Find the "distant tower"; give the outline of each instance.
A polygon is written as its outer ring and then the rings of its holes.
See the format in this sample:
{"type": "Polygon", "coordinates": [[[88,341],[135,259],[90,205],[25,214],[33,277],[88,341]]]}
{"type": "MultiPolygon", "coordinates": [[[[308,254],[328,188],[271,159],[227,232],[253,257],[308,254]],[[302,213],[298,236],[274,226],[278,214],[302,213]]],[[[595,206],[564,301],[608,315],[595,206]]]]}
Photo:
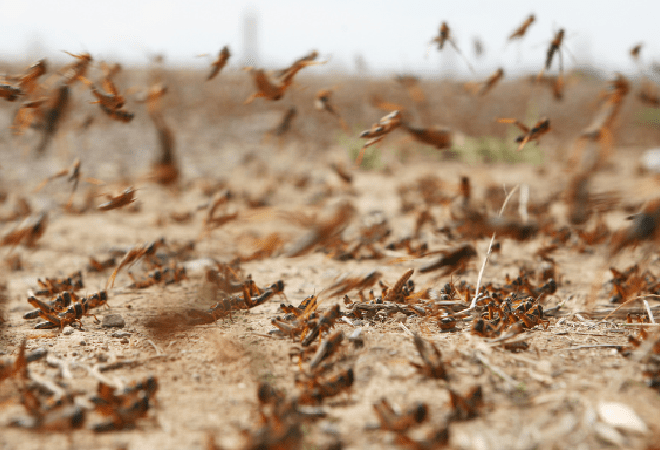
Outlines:
{"type": "Polygon", "coordinates": [[[246,66],[258,66],[259,62],[258,35],[258,14],[254,11],[247,11],[244,16],[243,25],[243,64],[246,66]]]}
{"type": "Polygon", "coordinates": [[[443,78],[451,78],[456,76],[458,72],[459,67],[458,66],[459,63],[456,51],[452,46],[447,46],[440,52],[438,60],[439,70],[443,78]]]}
{"type": "Polygon", "coordinates": [[[26,64],[31,64],[40,59],[48,56],[48,50],[45,45],[45,41],[42,35],[37,32],[32,34],[27,42],[24,54],[26,64]]]}
{"type": "Polygon", "coordinates": [[[359,75],[363,75],[367,74],[368,70],[368,66],[366,60],[366,59],[362,53],[356,53],[354,56],[354,64],[355,72],[359,75]]]}

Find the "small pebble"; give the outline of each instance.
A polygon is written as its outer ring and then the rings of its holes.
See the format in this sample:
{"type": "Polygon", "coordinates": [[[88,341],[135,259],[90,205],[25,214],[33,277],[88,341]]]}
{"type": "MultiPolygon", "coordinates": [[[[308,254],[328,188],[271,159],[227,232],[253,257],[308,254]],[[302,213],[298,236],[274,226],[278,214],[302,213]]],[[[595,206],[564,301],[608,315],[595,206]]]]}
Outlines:
{"type": "Polygon", "coordinates": [[[398,322],[403,323],[407,321],[408,317],[406,314],[399,312],[395,314],[394,313],[393,318],[394,322],[398,322]]]}
{"type": "Polygon", "coordinates": [[[62,333],[62,334],[67,335],[71,335],[74,331],[73,327],[67,326],[63,328],[62,333]]]}
{"type": "Polygon", "coordinates": [[[97,360],[102,363],[107,362],[109,358],[107,354],[103,353],[101,353],[97,355],[97,360]]]}
{"type": "Polygon", "coordinates": [[[330,435],[338,436],[340,433],[339,429],[334,426],[330,421],[324,420],[319,424],[319,428],[322,433],[330,435]]]}
{"type": "Polygon", "coordinates": [[[118,338],[122,338],[126,337],[127,338],[131,336],[131,333],[121,331],[117,331],[113,333],[112,332],[112,337],[118,338]]]}
{"type": "Polygon", "coordinates": [[[610,426],[630,432],[648,433],[648,428],[646,425],[630,406],[622,403],[610,402],[601,402],[598,408],[598,412],[601,420],[610,426]]]}
{"type": "Polygon", "coordinates": [[[80,345],[82,346],[86,346],[87,344],[87,342],[83,340],[84,341],[80,341],[80,345]]]}
{"type": "Polygon", "coordinates": [[[26,360],[28,363],[36,361],[46,356],[48,352],[47,348],[41,347],[36,349],[26,356],[26,360]]]}
{"type": "Polygon", "coordinates": [[[123,338],[119,341],[123,344],[127,344],[129,343],[129,339],[125,337],[123,338]]]}
{"type": "Polygon", "coordinates": [[[194,374],[192,378],[193,378],[193,380],[197,382],[201,382],[201,375],[199,374],[194,374]]]}
{"type": "Polygon", "coordinates": [[[113,313],[115,314],[108,314],[104,316],[102,323],[102,327],[114,327],[123,328],[125,324],[123,317],[119,314],[113,313]]]}

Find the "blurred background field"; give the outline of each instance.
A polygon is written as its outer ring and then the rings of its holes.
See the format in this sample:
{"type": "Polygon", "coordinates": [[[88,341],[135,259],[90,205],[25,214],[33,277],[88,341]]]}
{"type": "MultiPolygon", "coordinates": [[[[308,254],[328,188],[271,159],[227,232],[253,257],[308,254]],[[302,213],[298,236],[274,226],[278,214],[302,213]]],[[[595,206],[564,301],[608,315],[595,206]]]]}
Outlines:
{"type": "MultiPolygon", "coordinates": [[[[444,151],[413,141],[402,132],[396,132],[376,146],[368,149],[363,168],[381,168],[388,163],[422,160],[440,161],[450,159],[473,164],[495,162],[513,163],[526,162],[534,164],[559,162],[567,157],[580,134],[596,113],[610,80],[587,73],[577,72],[566,74],[566,89],[563,101],[556,101],[547,87],[531,82],[532,74],[503,80],[485,96],[472,96],[461,81],[420,79],[418,85],[426,97],[422,103],[414,102],[403,85],[392,76],[315,75],[312,68],[299,74],[293,86],[280,102],[269,102],[259,99],[247,106],[242,103],[255,89],[249,75],[240,70],[227,70],[210,82],[204,82],[205,72],[165,68],[156,71],[170,92],[163,98],[164,116],[176,137],[177,152],[184,163],[183,174],[209,176],[213,171],[229,167],[223,162],[239,160],[239,155],[264,147],[273,147],[273,156],[290,151],[302,154],[309,162],[330,154],[347,162],[354,157],[364,141],[357,136],[387,113],[376,107],[375,98],[402,106],[412,126],[450,129],[453,137],[452,149],[444,151]],[[513,141],[518,132],[515,126],[497,123],[498,117],[512,117],[530,125],[543,117],[550,118],[552,131],[545,136],[541,145],[532,144],[520,153],[513,141]],[[349,131],[343,130],[335,116],[313,108],[317,90],[333,89],[332,103],[347,124],[349,131]],[[293,106],[298,110],[290,129],[281,139],[268,141],[267,134],[276,128],[286,110],[293,106]]],[[[121,90],[129,92],[126,108],[136,113],[136,119],[129,124],[118,123],[103,115],[83,86],[73,87],[70,111],[56,140],[54,154],[64,159],[78,154],[93,159],[103,154],[104,163],[129,164],[131,169],[146,168],[157,150],[156,136],[143,105],[134,101],[147,88],[155,69],[126,67],[115,80],[121,90]],[[90,118],[94,119],[86,130],[81,127],[90,118]]],[[[614,130],[614,144],[621,152],[655,147],[660,141],[660,109],[647,106],[638,100],[639,82],[633,79],[632,94],[624,102],[614,130]]],[[[29,157],[38,139],[38,132],[30,129],[24,136],[11,137],[9,129],[18,105],[2,101],[0,105],[0,141],[5,158],[29,157]]],[[[24,67],[4,65],[0,70],[15,73],[24,67]]]]}

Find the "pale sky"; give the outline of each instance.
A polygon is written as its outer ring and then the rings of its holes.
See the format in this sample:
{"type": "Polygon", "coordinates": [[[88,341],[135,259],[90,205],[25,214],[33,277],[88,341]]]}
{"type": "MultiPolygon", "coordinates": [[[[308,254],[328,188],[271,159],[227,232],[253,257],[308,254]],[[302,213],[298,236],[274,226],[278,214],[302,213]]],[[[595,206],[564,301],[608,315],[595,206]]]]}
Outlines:
{"type": "MultiPolygon", "coordinates": [[[[317,49],[324,58],[331,55],[331,65],[353,71],[355,54],[363,55],[369,69],[375,72],[412,72],[431,77],[448,64],[455,64],[459,74],[469,74],[463,61],[448,47],[440,55],[433,49],[425,59],[428,44],[443,20],[448,22],[460,48],[480,73],[489,73],[501,65],[510,74],[518,69],[539,70],[543,64],[546,48],[558,27],[566,28],[566,46],[578,62],[587,60],[605,71],[633,72],[635,67],[628,56],[629,49],[638,42],[646,43],[642,51],[642,62],[660,61],[659,23],[660,3],[656,1],[548,0],[537,2],[514,0],[479,1],[473,0],[410,0],[406,1],[334,0],[325,2],[292,0],[207,1],[139,0],[120,0],[94,1],[0,0],[0,59],[47,57],[65,59],[60,49],[76,53],[87,51],[97,58],[127,63],[145,63],[149,54],[163,52],[171,64],[203,67],[208,61],[194,56],[201,53],[216,54],[223,45],[228,45],[233,52],[229,67],[238,68],[242,61],[244,16],[251,11],[257,15],[260,64],[267,67],[286,65],[312,49],[317,49]],[[538,17],[522,42],[505,45],[506,38],[532,12],[538,17]],[[472,38],[479,36],[486,44],[486,56],[480,61],[475,60],[472,50],[472,38]]],[[[575,64],[567,55],[565,62],[568,69],[575,64]]]]}

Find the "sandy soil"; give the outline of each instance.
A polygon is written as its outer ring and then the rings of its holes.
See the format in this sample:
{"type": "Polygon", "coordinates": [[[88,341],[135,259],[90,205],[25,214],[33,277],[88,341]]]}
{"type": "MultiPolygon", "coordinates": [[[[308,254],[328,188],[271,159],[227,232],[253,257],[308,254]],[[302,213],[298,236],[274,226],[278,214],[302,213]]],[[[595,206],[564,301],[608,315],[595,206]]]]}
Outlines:
{"type": "MultiPolygon", "coordinates": [[[[561,162],[570,142],[566,130],[528,149],[543,155],[542,164],[463,162],[458,148],[458,160],[393,137],[376,150],[374,166],[357,171],[348,161],[358,133],[344,134],[331,117],[302,115],[284,142],[262,142],[263,133],[276,124],[282,110],[259,100],[251,111],[238,104],[252,88],[240,85],[237,93],[224,87],[217,94],[235,109],[209,116],[190,105],[165,110],[175,132],[182,177],[175,189],[150,182],[147,175],[156,150],[155,132],[144,116],[125,126],[99,116],[89,132],[76,131],[77,108],[45,157],[36,160],[30,152],[37,134],[16,139],[3,132],[1,143],[2,190],[8,194],[0,210],[5,218],[23,196],[35,212],[48,211],[47,230],[34,247],[0,247],[3,258],[19,255],[21,271],[4,266],[0,280],[6,284],[0,356],[14,362],[22,339],[27,339],[27,353],[46,348],[47,356],[28,365],[31,379],[55,383],[68,392],[79,392],[74,402],[87,410],[84,429],[55,431],[28,430],[9,426],[13,419],[27,416],[19,394],[22,381],[13,376],[0,383],[0,448],[210,449],[209,436],[222,448],[246,448],[260,426],[257,386],[265,381],[294,398],[305,391],[294,381],[309,371],[309,363],[291,358],[301,341],[274,333],[271,319],[284,316],[279,303],[298,305],[308,296],[318,294],[322,313],[338,303],[343,313],[351,313],[339,295],[329,296],[329,288],[344,277],[363,277],[375,270],[390,288],[411,267],[416,292],[426,292],[427,304],[433,303],[446,283],[475,285],[490,242],[490,231],[481,238],[463,238],[455,230],[449,235],[440,228],[456,226],[451,213],[461,209],[458,185],[462,175],[471,178],[473,207],[494,216],[502,201],[485,202],[487,188],[528,186],[530,205],[552,200],[544,218],[553,220],[553,231],[567,224],[567,204],[562,194],[572,175],[561,162]],[[141,262],[121,271],[109,293],[108,307],[93,311],[101,321],[107,314],[121,314],[124,328],[107,328],[85,316],[69,335],[58,329],[38,330],[21,316],[34,308],[26,303],[26,292],[38,289],[37,279],[61,277],[81,269],[87,295],[104,288],[112,269],[98,274],[87,269],[89,256],[101,258],[164,237],[163,257],[187,268],[188,279],[173,284],[131,289],[128,272],[146,278],[141,262]],[[264,304],[208,323],[194,322],[192,311],[205,311],[227,296],[205,277],[206,268],[251,255],[271,232],[283,243],[270,256],[240,263],[239,277],[250,275],[260,289],[284,280],[286,300],[275,295],[264,304]],[[90,428],[104,420],[90,403],[100,379],[120,388],[150,376],[157,377],[159,387],[146,417],[138,420],[134,429],[96,433],[90,428]],[[390,235],[374,245],[378,259],[366,248],[349,260],[334,259],[329,245],[292,257],[314,227],[348,202],[356,211],[339,236],[347,243],[359,241],[362,228],[386,219],[390,235]],[[36,194],[33,190],[44,178],[70,165],[76,155],[81,158],[83,176],[105,180],[103,187],[81,183],[73,204],[82,207],[87,191],[96,206],[130,185],[137,187],[137,207],[71,214],[61,209],[71,190],[65,179],[54,180],[36,194]],[[436,223],[424,225],[414,243],[427,243],[430,251],[451,250],[470,243],[478,252],[462,273],[419,272],[439,256],[410,256],[405,249],[389,250],[385,247],[415,233],[415,221],[421,210],[428,210],[436,223]],[[235,219],[213,229],[203,225],[212,196],[227,190],[232,194],[217,214],[237,214],[235,219]],[[434,191],[448,200],[436,203],[424,202],[419,187],[421,178],[441,180],[434,191]],[[342,182],[330,163],[343,163],[353,176],[352,183],[342,182]],[[400,186],[411,185],[412,210],[403,212],[400,186]],[[190,213],[190,219],[178,223],[170,214],[190,213]],[[194,242],[194,249],[173,255],[188,242],[194,242]]],[[[471,334],[474,316],[459,318],[456,332],[442,333],[434,317],[416,314],[334,322],[346,337],[361,327],[364,344],[361,348],[345,340],[334,360],[333,374],[353,368],[354,386],[320,403],[326,417],[301,424],[295,444],[284,448],[398,448],[396,433],[379,429],[373,405],[383,397],[403,413],[418,402],[428,403],[428,421],[411,427],[407,435],[419,442],[431,431],[449,426],[449,449],[651,448],[660,435],[660,395],[646,385],[644,345],[627,357],[619,352],[639,330],[625,324],[626,311],[645,315],[641,302],[634,302],[606,321],[604,315],[613,310],[610,265],[622,271],[635,263],[654,274],[660,273],[656,249],[648,243],[608,258],[608,243],[584,246],[576,232],[594,228],[595,214],[553,253],[558,290],[542,299],[545,310],[562,305],[547,327],[537,326],[514,338],[529,343],[528,349],[513,353],[491,339],[471,334]],[[435,381],[418,374],[410,362],[421,362],[413,342],[413,332],[438,346],[449,378],[435,381]],[[481,385],[484,403],[472,420],[451,421],[450,389],[462,394],[481,385]]],[[[624,128],[608,167],[590,177],[591,204],[604,205],[601,217],[613,231],[628,225],[627,216],[658,194],[655,176],[640,172],[639,163],[645,144],[630,137],[635,128],[624,128]]],[[[522,268],[536,273],[547,264],[535,252],[553,241],[552,232],[523,241],[498,237],[502,249],[486,264],[482,284],[504,285],[507,273],[514,278],[522,268]]],[[[381,114],[372,108],[365,113],[346,112],[347,123],[358,129],[378,120],[381,114]]],[[[507,207],[505,216],[520,224],[518,193],[507,207]]],[[[349,111],[348,89],[337,97],[338,110],[349,111]]],[[[3,236],[21,222],[16,219],[2,224],[3,236]]],[[[445,121],[456,131],[476,136],[459,123],[445,121]]],[[[648,296],[650,306],[660,318],[660,303],[648,296]]],[[[11,110],[6,107],[1,125],[9,124],[11,110]]],[[[644,139],[652,142],[658,131],[645,131],[644,139]]],[[[659,339],[653,326],[645,343],[659,339]]],[[[358,291],[348,290],[349,299],[358,302],[358,291]]],[[[313,94],[296,92],[296,102],[313,94]]]]}

